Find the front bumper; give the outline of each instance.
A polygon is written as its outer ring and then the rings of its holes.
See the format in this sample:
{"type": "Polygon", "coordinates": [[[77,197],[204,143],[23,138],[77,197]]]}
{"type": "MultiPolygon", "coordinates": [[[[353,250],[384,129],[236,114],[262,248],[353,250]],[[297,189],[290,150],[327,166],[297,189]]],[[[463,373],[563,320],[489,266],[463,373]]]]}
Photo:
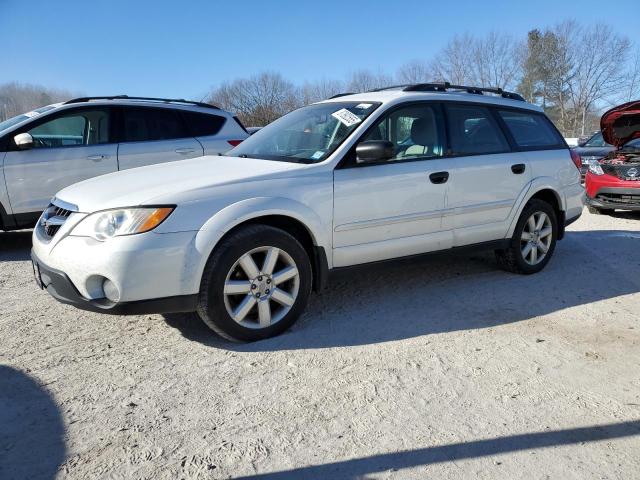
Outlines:
{"type": "Polygon", "coordinates": [[[97,299],[88,299],[83,297],[66,274],[59,270],[49,267],[38,258],[32,250],[31,256],[38,285],[45,290],[53,297],[61,303],[68,304],[80,309],[95,312],[119,315],[126,315],[187,312],[196,311],[197,295],[184,295],[125,302],[112,302],[105,298],[97,299]]]}
{"type": "Polygon", "coordinates": [[[595,197],[587,196],[586,201],[587,205],[599,209],[613,210],[614,209],[640,211],[640,188],[600,188],[597,192],[595,197]]]}

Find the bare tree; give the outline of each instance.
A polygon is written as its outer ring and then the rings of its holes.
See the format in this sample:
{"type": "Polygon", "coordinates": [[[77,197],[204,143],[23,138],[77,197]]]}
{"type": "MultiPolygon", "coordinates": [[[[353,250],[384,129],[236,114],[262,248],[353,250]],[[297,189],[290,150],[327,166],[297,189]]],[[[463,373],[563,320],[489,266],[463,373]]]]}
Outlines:
{"type": "Polygon", "coordinates": [[[624,85],[622,92],[622,97],[618,103],[628,102],[640,98],[640,46],[637,46],[630,62],[629,67],[626,73],[624,85]]]}
{"type": "Polygon", "coordinates": [[[305,105],[323,100],[339,93],[343,92],[345,88],[342,82],[337,80],[322,79],[315,82],[307,82],[301,87],[299,95],[301,104],[305,105]]]}
{"type": "Polygon", "coordinates": [[[627,38],[616,34],[610,26],[600,24],[582,29],[576,37],[578,41],[572,45],[575,55],[575,76],[570,85],[570,94],[574,118],[574,132],[584,136],[586,132],[587,115],[596,107],[598,102],[619,91],[625,84],[626,71],[623,67],[629,52],[631,44],[627,38]]]}
{"type": "Polygon", "coordinates": [[[431,72],[429,66],[426,62],[419,60],[413,60],[406,63],[400,67],[396,73],[396,77],[399,84],[412,84],[428,82],[431,78],[431,72]]]}
{"type": "Polygon", "coordinates": [[[511,88],[516,84],[521,72],[522,57],[524,53],[524,45],[510,35],[491,32],[483,38],[475,39],[470,47],[473,53],[472,68],[474,82],[482,86],[490,86],[502,88],[511,88]]]}
{"type": "Polygon", "coordinates": [[[366,69],[358,70],[352,73],[348,82],[347,90],[354,92],[364,92],[393,85],[393,81],[392,77],[380,71],[376,73],[366,69]]]}
{"type": "Polygon", "coordinates": [[[491,32],[484,37],[478,38],[466,33],[461,36],[455,35],[435,57],[430,65],[434,78],[440,81],[448,81],[455,84],[463,84],[491,87],[510,88],[514,87],[521,73],[522,57],[525,51],[523,44],[515,40],[512,36],[495,32],[491,32]]]}
{"type": "Polygon", "coordinates": [[[64,90],[47,88],[42,86],[13,82],[0,85],[0,121],[34,109],[43,106],[58,102],[65,101],[80,94],[75,94],[64,90]]]}
{"type": "Polygon", "coordinates": [[[299,106],[299,100],[295,86],[286,80],[279,73],[265,72],[246,79],[238,79],[228,83],[224,83],[212,92],[208,100],[226,109],[236,113],[247,126],[263,126],[269,123],[299,106]]]}
{"type": "Polygon", "coordinates": [[[434,79],[438,81],[448,81],[455,84],[470,84],[474,83],[474,57],[472,45],[475,43],[475,39],[467,33],[461,36],[455,35],[435,57],[432,62],[430,68],[433,72],[434,79]]]}

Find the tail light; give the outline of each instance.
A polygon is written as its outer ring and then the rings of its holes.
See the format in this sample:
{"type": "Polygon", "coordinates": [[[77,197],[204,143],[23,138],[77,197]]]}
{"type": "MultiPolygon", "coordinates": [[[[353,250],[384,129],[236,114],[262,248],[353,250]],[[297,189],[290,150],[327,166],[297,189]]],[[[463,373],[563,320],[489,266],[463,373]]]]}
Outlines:
{"type": "Polygon", "coordinates": [[[570,150],[571,158],[576,167],[579,171],[581,171],[582,165],[582,161],[580,156],[576,151],[572,150],[570,150]]]}
{"type": "Polygon", "coordinates": [[[242,141],[243,140],[230,140],[226,141],[232,146],[235,147],[239,145],[242,141]]]}

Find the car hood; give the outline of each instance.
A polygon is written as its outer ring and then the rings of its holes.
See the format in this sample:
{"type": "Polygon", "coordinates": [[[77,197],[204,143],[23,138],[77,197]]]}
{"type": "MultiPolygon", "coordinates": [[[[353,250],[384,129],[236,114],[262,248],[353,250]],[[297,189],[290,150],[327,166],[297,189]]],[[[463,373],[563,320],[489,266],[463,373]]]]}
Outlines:
{"type": "Polygon", "coordinates": [[[100,210],[130,206],[175,203],[177,198],[184,199],[190,197],[196,199],[203,195],[211,187],[271,178],[287,175],[292,171],[310,166],[306,164],[223,156],[206,156],[188,160],[184,160],[141,167],[117,172],[93,178],[77,183],[58,192],[56,198],[76,206],[80,212],[92,212],[100,210]]]}
{"type": "Polygon", "coordinates": [[[600,124],[604,139],[606,142],[619,148],[631,140],[636,138],[640,138],[640,101],[632,101],[613,108],[603,114],[601,118],[600,124]]]}

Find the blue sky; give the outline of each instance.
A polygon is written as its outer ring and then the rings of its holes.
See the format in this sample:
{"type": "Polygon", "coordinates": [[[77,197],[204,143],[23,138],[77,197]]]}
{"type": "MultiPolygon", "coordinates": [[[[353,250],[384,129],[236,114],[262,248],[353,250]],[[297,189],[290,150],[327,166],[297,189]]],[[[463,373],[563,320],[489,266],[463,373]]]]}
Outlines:
{"type": "Polygon", "coordinates": [[[344,78],[356,69],[367,68],[394,73],[399,66],[412,59],[426,59],[436,52],[456,33],[482,34],[494,30],[524,36],[528,30],[572,18],[583,23],[608,22],[640,45],[640,29],[633,25],[623,26],[624,14],[637,11],[637,1],[617,0],[616,15],[605,12],[600,1],[546,1],[524,2],[487,0],[443,2],[389,0],[308,2],[303,0],[262,1],[244,0],[228,1],[184,0],[180,1],[116,0],[0,0],[0,45],[1,49],[0,83],[18,81],[68,89],[88,94],[121,94],[197,98],[220,82],[266,70],[279,72],[296,83],[322,78],[344,78]]]}

